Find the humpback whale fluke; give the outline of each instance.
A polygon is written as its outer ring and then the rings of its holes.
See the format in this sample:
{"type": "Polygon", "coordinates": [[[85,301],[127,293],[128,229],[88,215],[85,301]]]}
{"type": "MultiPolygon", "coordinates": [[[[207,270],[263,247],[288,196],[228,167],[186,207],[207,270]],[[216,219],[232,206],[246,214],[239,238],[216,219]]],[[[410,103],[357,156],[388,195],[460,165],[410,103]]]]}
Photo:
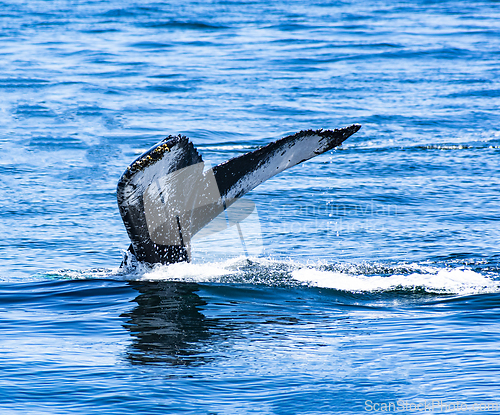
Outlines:
{"type": "MultiPolygon", "coordinates": [[[[119,180],[117,188],[117,198],[119,209],[131,242],[129,250],[139,261],[151,264],[189,261],[189,246],[191,238],[239,198],[263,182],[282,171],[336,147],[361,128],[357,123],[346,128],[331,130],[305,130],[273,142],[259,149],[231,159],[211,169],[206,169],[201,156],[186,136],[169,136],[138,157],[127,169],[119,180]]],[[[244,209],[238,212],[243,217],[247,215],[244,209]]],[[[237,222],[240,218],[231,218],[237,222]]]]}

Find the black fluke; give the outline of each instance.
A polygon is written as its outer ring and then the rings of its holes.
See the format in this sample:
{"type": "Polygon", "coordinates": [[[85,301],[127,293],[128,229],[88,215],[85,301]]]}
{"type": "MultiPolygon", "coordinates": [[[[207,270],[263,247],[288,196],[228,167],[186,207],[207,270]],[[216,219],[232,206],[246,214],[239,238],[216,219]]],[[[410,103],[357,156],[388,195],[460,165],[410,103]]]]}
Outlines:
{"type": "MultiPolygon", "coordinates": [[[[338,146],[362,127],[357,124],[345,128],[332,130],[309,130],[300,132],[273,142],[259,149],[229,160],[211,169],[206,169],[201,156],[186,136],[169,136],[136,159],[127,169],[118,182],[117,195],[119,209],[131,242],[129,251],[138,261],[151,264],[161,263],[168,264],[190,260],[190,242],[193,236],[201,230],[239,198],[263,182],[282,171],[338,146]]],[[[243,208],[231,217],[236,224],[248,214],[243,208]]]]}

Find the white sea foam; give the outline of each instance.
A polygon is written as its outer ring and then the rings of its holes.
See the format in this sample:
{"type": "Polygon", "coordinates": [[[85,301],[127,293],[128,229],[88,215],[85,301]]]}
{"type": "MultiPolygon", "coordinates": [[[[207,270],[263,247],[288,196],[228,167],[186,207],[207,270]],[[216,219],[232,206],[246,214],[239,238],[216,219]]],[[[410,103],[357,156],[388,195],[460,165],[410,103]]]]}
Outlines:
{"type": "Polygon", "coordinates": [[[369,276],[330,271],[323,271],[312,268],[303,268],[292,271],[292,278],[311,286],[356,292],[364,292],[385,291],[399,289],[408,289],[412,290],[421,289],[427,292],[440,293],[454,293],[462,295],[489,292],[496,292],[500,290],[500,283],[488,277],[468,269],[442,269],[427,267],[421,269],[424,273],[398,274],[387,276],[379,276],[375,275],[369,276]]]}
{"type": "Polygon", "coordinates": [[[149,270],[139,273],[139,278],[135,277],[134,279],[153,281],[171,281],[194,282],[200,283],[207,282],[216,282],[220,281],[222,277],[236,273],[231,267],[232,260],[227,262],[202,264],[184,263],[178,263],[167,265],[158,265],[149,270]]]}

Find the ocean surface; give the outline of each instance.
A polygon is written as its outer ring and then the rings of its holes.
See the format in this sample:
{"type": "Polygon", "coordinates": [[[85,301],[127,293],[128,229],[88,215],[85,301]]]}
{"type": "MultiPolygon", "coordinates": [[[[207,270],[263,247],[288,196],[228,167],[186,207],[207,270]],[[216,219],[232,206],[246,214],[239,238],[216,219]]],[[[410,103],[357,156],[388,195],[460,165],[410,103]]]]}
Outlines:
{"type": "Polygon", "coordinates": [[[4,414],[284,414],[437,413],[500,413],[500,5],[499,1],[419,0],[413,1],[241,1],[21,0],[0,2],[0,412],[4,414]],[[116,183],[128,165],[139,155],[169,134],[188,136],[211,166],[303,129],[334,128],[361,123],[363,127],[339,148],[280,174],[247,194],[256,209],[250,220],[247,252],[234,234],[218,234],[219,242],[201,241],[193,249],[193,263],[150,268],[119,268],[129,240],[116,205],[116,183]]]}

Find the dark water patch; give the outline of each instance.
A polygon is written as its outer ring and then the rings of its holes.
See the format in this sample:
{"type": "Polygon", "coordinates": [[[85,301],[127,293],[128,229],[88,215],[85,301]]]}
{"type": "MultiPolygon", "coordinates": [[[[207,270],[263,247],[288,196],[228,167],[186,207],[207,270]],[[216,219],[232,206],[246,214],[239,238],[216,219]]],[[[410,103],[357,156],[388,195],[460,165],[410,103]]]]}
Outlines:
{"type": "Polygon", "coordinates": [[[153,21],[138,23],[135,24],[140,27],[153,28],[161,29],[160,28],[179,30],[209,31],[215,31],[228,29],[229,27],[224,25],[212,24],[203,22],[195,21],[185,21],[170,20],[166,21],[153,21]]]}
{"type": "Polygon", "coordinates": [[[4,165],[0,165],[0,171],[2,174],[16,176],[22,176],[28,173],[32,173],[32,169],[23,165],[19,164],[16,164],[12,163],[14,164],[4,165]]]}
{"type": "Polygon", "coordinates": [[[48,117],[52,118],[56,116],[56,114],[53,110],[42,105],[19,104],[13,113],[17,116],[24,118],[37,117],[48,117]]]}
{"type": "Polygon", "coordinates": [[[149,91],[164,93],[184,93],[192,91],[196,89],[196,87],[190,86],[189,87],[176,85],[150,85],[146,87],[145,86],[144,90],[149,91]]]}
{"type": "Polygon", "coordinates": [[[135,11],[136,10],[142,14],[160,13],[163,12],[163,7],[162,9],[161,5],[156,6],[152,5],[136,5],[135,7],[135,11]]]}
{"type": "Polygon", "coordinates": [[[135,48],[149,50],[153,50],[170,48],[174,45],[160,42],[146,41],[141,41],[143,42],[138,42],[130,44],[130,46],[135,48]]]}
{"type": "MultiPolygon", "coordinates": [[[[301,45],[317,45],[318,41],[311,39],[305,39],[297,37],[286,37],[288,38],[278,39],[271,39],[269,43],[272,44],[281,45],[290,45],[294,46],[301,45]]],[[[335,42],[334,46],[339,46],[339,44],[335,42]]]]}
{"type": "Polygon", "coordinates": [[[42,46],[48,46],[47,50],[58,50],[55,48],[50,47],[52,46],[60,46],[65,44],[65,42],[61,41],[46,41],[42,42],[36,43],[37,45],[42,46]]]}
{"type": "Polygon", "coordinates": [[[104,56],[93,56],[95,57],[90,57],[87,59],[86,59],[88,63],[93,64],[101,65],[105,67],[114,65],[116,63],[114,60],[105,58],[104,56]]]}
{"type": "Polygon", "coordinates": [[[307,31],[316,29],[322,26],[315,26],[308,22],[309,23],[282,23],[274,25],[264,26],[267,28],[272,29],[276,29],[283,32],[288,32],[307,31]]]}
{"type": "Polygon", "coordinates": [[[369,37],[370,37],[370,33],[365,23],[357,24],[348,24],[341,22],[340,21],[337,25],[336,30],[341,33],[348,34],[352,34],[363,35],[369,37]]]}
{"type": "Polygon", "coordinates": [[[170,73],[166,74],[163,74],[149,75],[148,78],[167,79],[174,78],[184,78],[185,76],[184,74],[180,73],[170,73]]]}
{"type": "MultiPolygon", "coordinates": [[[[387,59],[400,61],[405,59],[412,60],[424,60],[429,58],[436,59],[448,59],[452,60],[459,59],[473,59],[477,52],[464,49],[452,48],[443,48],[423,50],[424,49],[406,49],[398,48],[398,51],[384,51],[376,53],[336,53],[334,54],[330,53],[323,56],[319,55],[310,58],[306,57],[295,58],[287,61],[288,64],[309,65],[315,65],[330,64],[347,61],[363,61],[372,60],[375,62],[381,59],[387,59]]],[[[280,64],[285,63],[278,59],[276,63],[280,64]]]]}
{"type": "Polygon", "coordinates": [[[0,88],[5,89],[12,89],[35,88],[40,88],[45,87],[51,84],[51,82],[47,80],[43,79],[29,78],[2,78],[0,81],[0,88]]]}
{"type": "Polygon", "coordinates": [[[447,59],[470,59],[476,56],[477,52],[467,49],[449,47],[444,48],[426,49],[406,50],[402,50],[395,52],[384,52],[371,56],[374,58],[405,59],[418,59],[422,58],[447,59]]]}
{"type": "Polygon", "coordinates": [[[109,110],[107,109],[96,106],[88,106],[82,105],[84,106],[78,106],[76,113],[77,116],[100,116],[107,112],[109,110]]]}
{"type": "Polygon", "coordinates": [[[56,83],[51,84],[56,87],[59,86],[67,86],[82,85],[86,85],[89,83],[81,81],[76,81],[64,81],[56,83]]]}
{"type": "Polygon", "coordinates": [[[127,9],[122,8],[118,9],[112,9],[102,13],[99,15],[106,17],[133,17],[137,16],[137,12],[132,9],[127,9]]]}
{"type": "Polygon", "coordinates": [[[116,28],[112,27],[106,28],[99,27],[99,28],[80,29],[79,31],[82,33],[94,34],[113,33],[121,32],[123,30],[116,28]]]}
{"type": "Polygon", "coordinates": [[[496,89],[484,88],[482,89],[465,91],[456,93],[449,94],[448,97],[451,98],[461,98],[476,97],[483,98],[481,97],[488,98],[496,98],[500,97],[500,89],[496,89]]]}
{"type": "Polygon", "coordinates": [[[353,47],[372,48],[394,48],[399,49],[404,48],[404,45],[399,43],[375,43],[369,42],[371,43],[367,43],[349,44],[349,45],[353,47]]]}
{"type": "MultiPolygon", "coordinates": [[[[447,37],[454,38],[458,36],[473,36],[475,35],[488,37],[491,36],[498,36],[498,31],[494,29],[490,28],[480,29],[474,26],[463,25],[459,29],[452,31],[454,32],[442,33],[436,34],[436,36],[441,37],[447,37]]],[[[478,22],[482,19],[478,18],[478,22]]]]}
{"type": "MultiPolygon", "coordinates": [[[[24,28],[28,28],[31,29],[32,27],[45,28],[50,28],[60,26],[66,26],[70,24],[69,20],[63,19],[59,19],[61,20],[51,21],[35,22],[31,22],[29,25],[25,25],[24,28]]],[[[44,15],[40,15],[40,17],[46,18],[46,16],[44,15]]]]}
{"type": "Polygon", "coordinates": [[[313,57],[310,58],[306,57],[296,57],[293,59],[285,58],[287,59],[278,59],[273,62],[273,64],[283,65],[284,67],[294,65],[298,65],[304,68],[312,67],[315,65],[320,65],[328,63],[332,63],[361,58],[357,55],[347,54],[338,54],[333,55],[313,57]]]}

